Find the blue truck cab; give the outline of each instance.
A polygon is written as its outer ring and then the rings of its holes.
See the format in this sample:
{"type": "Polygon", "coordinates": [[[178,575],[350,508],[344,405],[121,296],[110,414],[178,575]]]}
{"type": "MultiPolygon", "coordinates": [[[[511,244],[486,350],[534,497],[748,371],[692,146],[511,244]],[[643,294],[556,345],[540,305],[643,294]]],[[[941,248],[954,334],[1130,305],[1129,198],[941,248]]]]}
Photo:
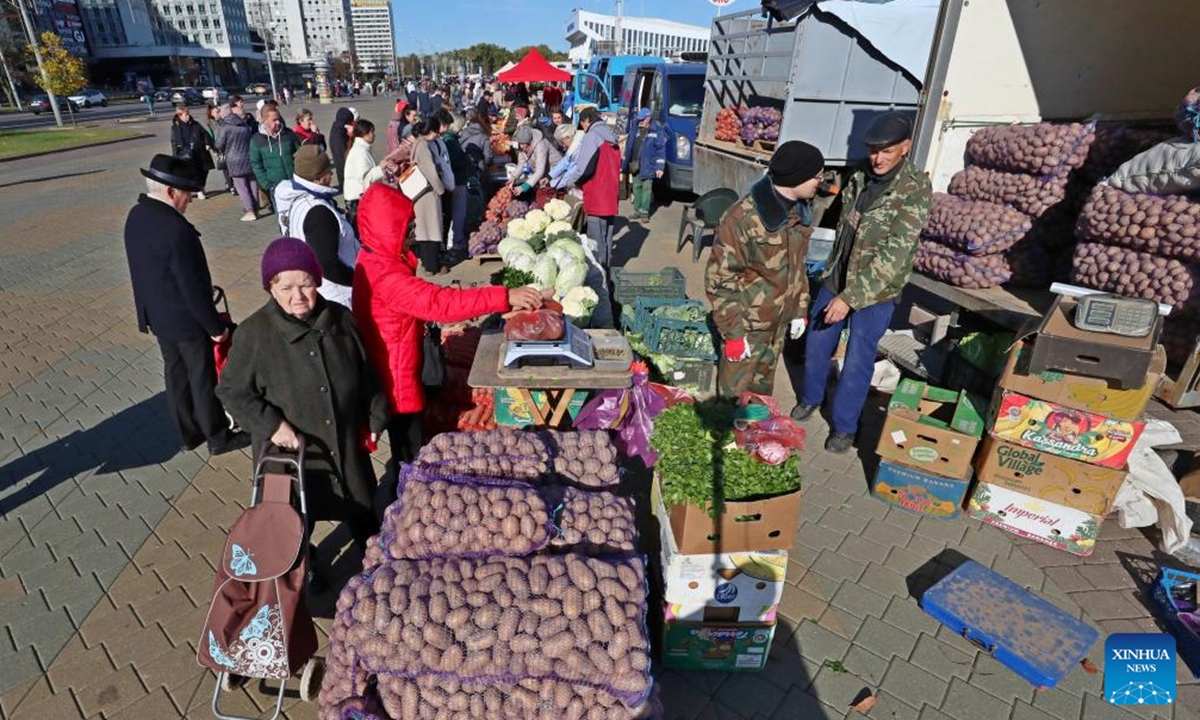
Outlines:
{"type": "MultiPolygon", "coordinates": [[[[704,81],[706,66],[702,63],[668,63],[644,58],[642,63],[628,67],[622,83],[615,123],[618,134],[636,132],[634,119],[641,108],[650,108],[653,119],[664,127],[667,136],[666,153],[667,168],[661,185],[671,190],[691,192],[693,188],[692,150],[700,124],[704,98],[704,81]]],[[[626,143],[627,153],[633,142],[627,139],[626,143]]]]}
{"type": "Polygon", "coordinates": [[[587,107],[597,107],[608,121],[615,117],[619,107],[623,91],[623,84],[629,67],[646,63],[663,62],[662,58],[634,55],[621,55],[617,56],[599,56],[592,58],[587,68],[576,73],[574,80],[574,101],[573,114],[576,120],[580,112],[587,107]]]}

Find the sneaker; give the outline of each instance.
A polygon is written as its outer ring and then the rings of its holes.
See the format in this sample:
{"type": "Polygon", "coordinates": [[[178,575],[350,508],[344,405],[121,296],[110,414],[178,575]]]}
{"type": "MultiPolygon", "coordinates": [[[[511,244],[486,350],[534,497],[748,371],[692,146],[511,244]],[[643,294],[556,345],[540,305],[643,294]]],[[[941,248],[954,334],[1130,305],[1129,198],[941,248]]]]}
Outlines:
{"type": "Polygon", "coordinates": [[[250,446],[251,439],[249,434],[244,432],[235,433],[226,431],[220,437],[208,440],[208,448],[210,455],[215,456],[224,454],[250,446]]]}
{"type": "Polygon", "coordinates": [[[252,222],[258,219],[256,213],[252,211],[245,213],[240,219],[240,221],[245,222],[252,222]]]}
{"type": "Polygon", "coordinates": [[[828,437],[825,443],[825,450],[832,453],[839,454],[843,454],[847,453],[852,449],[855,435],[848,433],[833,432],[828,437]]]}
{"type": "Polygon", "coordinates": [[[199,200],[206,200],[207,198],[206,194],[204,191],[200,191],[196,194],[196,198],[199,200]]]}
{"type": "Polygon", "coordinates": [[[813,404],[809,405],[805,404],[798,404],[790,411],[790,416],[794,421],[803,422],[809,419],[818,409],[819,405],[813,404]]]}

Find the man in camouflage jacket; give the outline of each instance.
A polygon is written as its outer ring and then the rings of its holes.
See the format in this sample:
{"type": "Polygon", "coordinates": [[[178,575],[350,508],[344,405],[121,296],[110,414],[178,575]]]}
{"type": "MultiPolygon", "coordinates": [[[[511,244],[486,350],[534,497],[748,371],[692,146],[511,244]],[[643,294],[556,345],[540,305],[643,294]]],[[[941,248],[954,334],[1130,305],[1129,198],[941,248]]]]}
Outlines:
{"type": "Polygon", "coordinates": [[[833,401],[831,430],[825,449],[843,454],[851,449],[872,377],[879,341],[888,326],[899,294],[910,278],[921,229],[927,219],[931,201],[931,183],[910,160],[912,124],[909,115],[893,111],[875,119],[865,137],[870,152],[866,166],[853,172],[841,195],[842,210],[833,249],[819,281],[821,286],[812,305],[807,339],[803,391],[791,417],[806,421],[823,403],[831,362],[844,326],[851,328],[844,362],[833,401]]]}
{"type": "Polygon", "coordinates": [[[745,390],[769,396],[773,392],[776,363],[788,332],[797,338],[804,330],[809,297],[805,262],[813,215],[808,201],[815,196],[825,161],[818,150],[809,144],[792,140],[780,146],[771,160],[767,175],[755,183],[746,196],[729,208],[720,221],[706,273],[706,290],[713,307],[714,320],[723,341],[718,368],[718,393],[725,397],[737,397],[745,390]]]}

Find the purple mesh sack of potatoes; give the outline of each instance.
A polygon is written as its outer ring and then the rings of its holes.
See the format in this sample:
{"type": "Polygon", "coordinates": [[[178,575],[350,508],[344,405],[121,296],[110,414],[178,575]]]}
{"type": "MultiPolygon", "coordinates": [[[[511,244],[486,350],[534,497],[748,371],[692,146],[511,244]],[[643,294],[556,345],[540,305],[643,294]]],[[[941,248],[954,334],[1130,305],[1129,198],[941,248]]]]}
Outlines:
{"type": "Polygon", "coordinates": [[[1105,185],[1099,185],[1093,191],[1082,211],[1076,225],[1076,233],[1078,238],[1127,247],[1138,251],[1191,262],[1200,261],[1200,203],[1181,196],[1160,196],[1127,192],[1105,185]]]}
{"type": "Polygon", "coordinates": [[[919,245],[914,268],[926,275],[959,287],[974,289],[984,289],[998,286],[1008,281],[1011,277],[1011,271],[1003,255],[971,256],[959,253],[953,249],[928,240],[922,240],[919,245]]]}
{"type": "Polygon", "coordinates": [[[1081,242],[1076,247],[1073,259],[1072,282],[1083,286],[1130,297],[1139,297],[1170,305],[1178,309],[1200,306],[1200,266],[1186,264],[1178,260],[1166,258],[1122,247],[1091,242],[1081,242]]]}
{"type": "Polygon", "coordinates": [[[936,193],[933,198],[930,214],[921,234],[923,238],[951,248],[956,251],[977,256],[998,254],[1025,237],[1032,227],[1032,221],[1028,216],[1011,208],[994,203],[962,199],[942,193],[936,193]]]}
{"type": "Polygon", "coordinates": [[[1089,123],[1074,123],[1066,124],[1041,123],[1032,125],[991,126],[978,130],[968,141],[966,149],[969,163],[991,169],[1045,176],[1064,176],[1085,163],[1090,145],[1095,137],[1095,127],[1089,123]]]}
{"type": "Polygon", "coordinates": [[[969,166],[952,176],[947,193],[963,199],[981,201],[1005,205],[1035,218],[1040,216],[1052,207],[1063,201],[1066,195],[1067,179],[1056,177],[1046,179],[1028,174],[993,170],[977,166],[969,166]]]}

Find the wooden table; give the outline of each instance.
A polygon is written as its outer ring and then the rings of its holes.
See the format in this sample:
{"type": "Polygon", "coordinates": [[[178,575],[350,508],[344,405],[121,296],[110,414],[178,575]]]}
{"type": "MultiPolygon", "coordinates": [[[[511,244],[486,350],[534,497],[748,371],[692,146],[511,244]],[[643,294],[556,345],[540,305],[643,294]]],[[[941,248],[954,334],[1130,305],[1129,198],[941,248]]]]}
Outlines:
{"type": "MultiPolygon", "coordinates": [[[[612,361],[597,360],[595,368],[576,369],[565,366],[536,366],[510,369],[502,367],[506,343],[502,331],[489,331],[482,334],[467,383],[472,387],[494,389],[501,388],[515,388],[528,408],[536,427],[559,428],[567,414],[568,407],[577,390],[619,389],[631,386],[631,372],[628,364],[633,355],[612,361]],[[533,401],[532,390],[544,391],[547,401],[540,405],[533,401]]],[[[586,330],[596,343],[624,338],[620,332],[613,330],[586,330]]]]}

